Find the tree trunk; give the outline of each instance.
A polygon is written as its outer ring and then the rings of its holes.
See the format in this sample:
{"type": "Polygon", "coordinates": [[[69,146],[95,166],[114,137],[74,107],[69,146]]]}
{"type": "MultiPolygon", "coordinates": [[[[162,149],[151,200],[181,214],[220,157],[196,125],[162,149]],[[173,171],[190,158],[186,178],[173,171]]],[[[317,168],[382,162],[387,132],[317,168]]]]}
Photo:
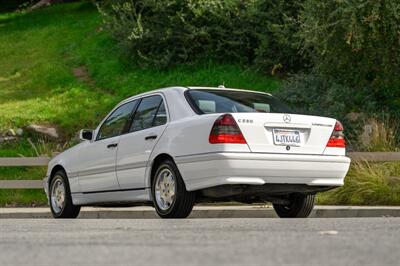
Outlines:
{"type": "Polygon", "coordinates": [[[29,8],[30,11],[42,8],[50,5],[57,2],[62,2],[62,0],[40,0],[39,2],[29,8]]]}

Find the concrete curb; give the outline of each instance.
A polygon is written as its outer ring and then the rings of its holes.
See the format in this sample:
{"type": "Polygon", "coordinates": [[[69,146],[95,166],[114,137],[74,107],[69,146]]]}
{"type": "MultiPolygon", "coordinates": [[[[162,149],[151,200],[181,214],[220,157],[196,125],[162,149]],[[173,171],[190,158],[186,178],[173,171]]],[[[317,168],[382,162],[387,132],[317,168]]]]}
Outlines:
{"type": "MultiPolygon", "coordinates": [[[[273,209],[269,206],[196,206],[191,214],[190,218],[275,218],[277,217],[273,209]]],[[[368,217],[400,217],[400,207],[393,207],[379,206],[375,207],[353,206],[316,206],[310,217],[315,218],[345,218],[368,217]]],[[[84,219],[154,219],[159,218],[153,208],[149,207],[110,208],[98,208],[86,207],[82,209],[79,218],[84,219]]],[[[49,208],[0,208],[0,219],[21,219],[44,218],[52,218],[49,208]]]]}

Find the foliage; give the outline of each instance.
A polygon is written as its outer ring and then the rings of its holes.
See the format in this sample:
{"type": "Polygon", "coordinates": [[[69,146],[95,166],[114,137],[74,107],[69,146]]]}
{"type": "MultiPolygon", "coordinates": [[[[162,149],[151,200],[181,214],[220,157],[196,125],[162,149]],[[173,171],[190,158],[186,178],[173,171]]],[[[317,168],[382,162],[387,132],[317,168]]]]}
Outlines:
{"type": "Polygon", "coordinates": [[[374,152],[379,151],[381,152],[398,151],[398,147],[396,145],[399,140],[400,131],[396,122],[387,117],[382,119],[370,118],[368,122],[370,128],[370,132],[364,132],[369,134],[368,138],[369,142],[364,144],[364,147],[362,147],[364,150],[374,152]]]}
{"type": "Polygon", "coordinates": [[[2,0],[0,7],[0,12],[8,12],[20,8],[20,6],[25,5],[33,1],[29,0],[2,0]]]}
{"type": "MultiPolygon", "coordinates": [[[[355,0],[343,1],[339,0],[329,1],[305,0],[301,9],[298,23],[299,27],[296,35],[302,47],[302,53],[310,59],[313,66],[311,71],[296,74],[288,79],[285,83],[280,94],[295,108],[303,112],[331,116],[343,121],[348,129],[348,136],[353,144],[357,144],[359,134],[364,121],[348,121],[347,113],[361,113],[366,116],[365,120],[371,117],[389,116],[393,124],[399,124],[400,118],[400,48],[400,1],[370,0],[365,1],[355,0]]],[[[381,144],[363,148],[368,150],[383,149],[381,144]]],[[[393,150],[396,143],[391,143],[393,150]]]]}
{"type": "MultiPolygon", "coordinates": [[[[400,121],[400,67],[400,1],[370,0],[365,1],[355,0],[343,1],[339,0],[329,1],[306,0],[301,9],[299,19],[300,28],[297,35],[302,45],[303,53],[308,55],[313,65],[313,73],[317,73],[320,78],[328,80],[333,86],[326,85],[319,89],[319,93],[335,94],[335,98],[339,100],[337,104],[344,103],[346,112],[353,111],[373,114],[385,112],[400,121]],[[343,87],[347,87],[347,92],[333,84],[339,84],[343,87]]],[[[298,81],[295,77],[294,84],[298,81]]],[[[332,115],[336,115],[333,109],[332,115]]]]}
{"type": "Polygon", "coordinates": [[[348,87],[341,85],[318,74],[297,74],[292,76],[283,83],[282,88],[277,95],[279,97],[287,103],[295,108],[297,112],[301,113],[326,116],[334,115],[339,118],[344,117],[348,112],[352,111],[351,108],[347,101],[354,101],[349,97],[351,93],[348,87]]]}
{"type": "Polygon", "coordinates": [[[350,87],[344,85],[340,82],[315,71],[307,74],[299,74],[293,75],[283,82],[282,87],[276,95],[291,106],[298,113],[332,117],[342,122],[345,127],[345,135],[350,148],[355,150],[376,151],[395,151],[400,142],[399,125],[399,116],[396,116],[397,109],[392,110],[392,114],[381,106],[381,103],[370,90],[366,87],[360,89],[356,92],[350,87]],[[370,135],[368,144],[363,143],[361,134],[366,134],[364,126],[369,125],[373,127],[370,135]],[[357,117],[355,119],[351,113],[357,117]]]}
{"type": "MultiPolygon", "coordinates": [[[[47,201],[44,191],[39,189],[0,189],[0,207],[29,206],[34,206],[45,205],[47,201]]],[[[27,180],[42,180],[46,173],[46,167],[0,167],[0,180],[18,180],[22,179],[27,180]]],[[[0,143],[0,157],[36,156],[35,150],[28,141],[24,140],[24,141],[5,143],[0,143]]],[[[35,144],[37,151],[39,146],[35,144]]]]}
{"type": "Polygon", "coordinates": [[[229,8],[234,3],[230,1],[181,1],[171,0],[161,1],[152,0],[148,1],[121,1],[117,4],[113,4],[109,11],[102,9],[104,17],[113,34],[123,47],[127,51],[137,59],[141,59],[145,64],[165,67],[185,62],[191,62],[199,57],[214,57],[227,60],[240,59],[246,58],[247,44],[248,44],[246,32],[238,29],[237,34],[228,35],[233,29],[232,17],[243,17],[242,9],[237,8],[238,1],[234,7],[229,8]],[[210,25],[215,25],[215,30],[211,31],[210,25]],[[228,8],[228,13],[223,12],[228,8]],[[205,55],[205,50],[210,53],[205,55]]]}
{"type": "Polygon", "coordinates": [[[347,86],[342,85],[317,73],[312,73],[308,74],[297,74],[290,77],[282,83],[282,87],[276,95],[293,108],[297,113],[331,117],[337,119],[343,123],[345,128],[345,132],[348,144],[352,144],[353,147],[358,145],[358,137],[361,131],[362,127],[364,121],[358,121],[350,120],[347,114],[354,111],[355,102],[368,104],[371,106],[365,108],[371,109],[375,108],[373,98],[371,102],[362,98],[358,99],[347,86]]]}
{"type": "Polygon", "coordinates": [[[74,136],[81,127],[93,128],[116,103],[126,97],[157,88],[178,85],[193,85],[216,86],[222,84],[227,86],[274,92],[279,85],[279,81],[243,68],[240,64],[218,64],[207,61],[189,66],[182,66],[162,71],[154,68],[144,69],[128,65],[112,38],[101,27],[101,19],[95,7],[89,3],[58,4],[35,12],[4,13],[0,15],[0,132],[9,128],[23,127],[29,124],[42,122],[55,124],[61,128],[66,139],[74,136]],[[75,75],[74,71],[83,66],[87,71],[84,77],[75,75]]]}
{"type": "Polygon", "coordinates": [[[31,207],[46,206],[48,202],[47,198],[45,194],[44,190],[34,189],[27,189],[23,190],[19,189],[0,189],[0,206],[5,207],[16,207],[27,206],[31,207]]]}
{"type": "Polygon", "coordinates": [[[299,35],[303,43],[303,49],[311,54],[315,66],[320,72],[331,76],[349,86],[359,88],[371,84],[371,89],[382,89],[398,82],[400,71],[400,1],[374,0],[350,0],[346,1],[338,0],[328,1],[306,0],[302,9],[299,35]]]}
{"type": "Polygon", "coordinates": [[[250,18],[253,22],[250,31],[254,32],[257,43],[254,62],[255,66],[273,75],[277,72],[286,73],[284,74],[307,70],[309,67],[309,57],[305,54],[300,54],[300,48],[301,44],[296,35],[299,29],[298,17],[304,0],[287,1],[283,0],[273,1],[268,1],[258,0],[255,4],[249,15],[250,18]]]}
{"type": "Polygon", "coordinates": [[[2,130],[12,127],[22,127],[34,122],[45,122],[58,124],[66,131],[67,135],[71,134],[70,130],[76,128],[76,124],[82,123],[94,125],[96,112],[101,113],[104,107],[110,104],[110,96],[105,97],[97,91],[76,79],[72,72],[72,67],[68,65],[68,55],[70,48],[79,45],[83,35],[88,34],[96,26],[98,19],[94,14],[93,8],[80,4],[73,7],[59,6],[30,13],[12,13],[0,15],[0,129],[2,130]],[[90,112],[82,112],[82,110],[94,110],[90,112]]]}
{"type": "Polygon", "coordinates": [[[199,61],[211,59],[215,61],[229,63],[237,63],[251,65],[255,64],[259,68],[269,71],[278,68],[283,68],[288,71],[299,67],[303,61],[301,57],[296,56],[297,48],[291,44],[291,37],[294,31],[294,24],[285,23],[285,21],[296,16],[298,11],[298,1],[267,1],[255,0],[251,1],[231,0],[203,0],[199,1],[189,0],[167,0],[163,1],[151,0],[120,0],[107,2],[99,7],[103,16],[105,24],[119,43],[123,50],[131,57],[131,61],[146,66],[150,65],[165,68],[183,63],[192,64],[199,61]]]}
{"type": "MultiPolygon", "coordinates": [[[[54,151],[60,151],[61,147],[57,147],[57,144],[53,143],[46,143],[42,141],[34,141],[27,139],[29,140],[24,140],[7,143],[7,142],[0,144],[0,157],[35,157],[43,155],[50,155],[54,151]]],[[[37,180],[42,180],[46,173],[46,167],[39,167],[0,167],[0,180],[16,180],[20,179],[37,180]]]]}
{"type": "Polygon", "coordinates": [[[318,204],[359,205],[400,205],[400,163],[396,162],[380,163],[370,164],[366,162],[359,162],[357,163],[352,163],[349,173],[345,179],[345,183],[343,187],[326,192],[318,195],[318,204]]]}

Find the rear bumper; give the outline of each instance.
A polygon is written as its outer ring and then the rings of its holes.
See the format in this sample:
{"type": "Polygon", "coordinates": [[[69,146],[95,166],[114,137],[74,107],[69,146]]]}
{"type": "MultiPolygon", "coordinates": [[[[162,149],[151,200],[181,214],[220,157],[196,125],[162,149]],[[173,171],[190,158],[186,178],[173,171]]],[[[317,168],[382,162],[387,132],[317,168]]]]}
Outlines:
{"type": "Polygon", "coordinates": [[[202,189],[221,185],[238,184],[256,185],[273,184],[302,184],[312,186],[342,186],[350,164],[350,158],[343,156],[313,155],[274,154],[258,153],[233,153],[224,152],[220,153],[214,153],[175,157],[176,162],[185,182],[186,188],[190,191],[202,189]]]}

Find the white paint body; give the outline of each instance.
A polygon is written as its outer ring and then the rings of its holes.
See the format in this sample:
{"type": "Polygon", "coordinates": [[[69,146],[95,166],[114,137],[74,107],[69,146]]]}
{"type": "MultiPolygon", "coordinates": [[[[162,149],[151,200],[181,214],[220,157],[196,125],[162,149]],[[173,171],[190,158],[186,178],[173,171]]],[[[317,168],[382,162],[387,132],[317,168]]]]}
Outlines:
{"type": "MultiPolygon", "coordinates": [[[[54,168],[61,166],[67,172],[74,205],[85,205],[118,202],[136,202],[151,201],[151,170],[155,158],[161,154],[166,154],[173,158],[184,180],[187,190],[192,191],[223,185],[236,184],[261,185],[268,184],[304,184],[312,186],[342,186],[350,164],[350,159],[346,157],[344,148],[325,148],[337,120],[323,117],[290,114],[291,120],[288,124],[282,120],[285,114],[271,113],[231,113],[243,134],[248,144],[209,144],[209,135],[214,122],[221,114],[208,114],[198,115],[187,101],[184,94],[190,88],[174,87],[154,91],[132,97],[121,102],[114,110],[125,103],[151,95],[161,95],[166,106],[167,116],[167,124],[99,141],[85,141],[55,157],[49,164],[44,188],[48,190],[48,180],[54,168]],[[275,128],[294,128],[300,131],[304,143],[299,147],[292,147],[288,151],[285,146],[274,145],[271,132],[275,128]],[[148,135],[157,135],[157,139],[145,140],[148,135]],[[114,143],[119,145],[111,150],[106,146],[114,143]],[[253,123],[245,123],[250,118],[253,123]]],[[[95,137],[102,123],[94,132],[95,137]]]]}

